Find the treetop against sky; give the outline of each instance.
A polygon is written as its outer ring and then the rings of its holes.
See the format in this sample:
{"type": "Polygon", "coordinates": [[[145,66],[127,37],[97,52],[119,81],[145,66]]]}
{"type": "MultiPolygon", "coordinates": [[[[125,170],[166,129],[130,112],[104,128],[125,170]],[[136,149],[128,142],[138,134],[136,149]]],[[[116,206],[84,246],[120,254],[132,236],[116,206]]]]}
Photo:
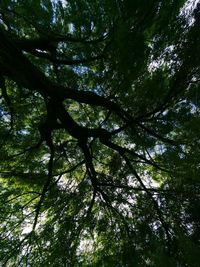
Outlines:
{"type": "Polygon", "coordinates": [[[199,259],[200,230],[199,226],[200,198],[199,162],[200,154],[199,82],[200,78],[200,5],[199,1],[167,0],[139,0],[92,0],[55,1],[45,0],[26,1],[2,0],[0,4],[0,205],[0,266],[92,266],[118,267],[129,266],[198,266],[199,259]]]}

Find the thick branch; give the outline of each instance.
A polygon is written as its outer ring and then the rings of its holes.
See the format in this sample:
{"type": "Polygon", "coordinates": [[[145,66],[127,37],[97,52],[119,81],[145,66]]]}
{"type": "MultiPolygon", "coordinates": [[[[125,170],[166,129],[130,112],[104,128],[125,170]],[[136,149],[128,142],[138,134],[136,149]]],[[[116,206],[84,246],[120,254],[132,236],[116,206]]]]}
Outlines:
{"type": "MultiPolygon", "coordinates": [[[[94,189],[94,191],[95,193],[98,189],[98,181],[96,176],[96,172],[94,167],[91,154],[87,145],[86,141],[81,141],[80,140],[79,145],[83,152],[85,157],[86,168],[91,181],[92,185],[94,189]]],[[[95,194],[96,196],[96,193],[95,194]]]]}
{"type": "Polygon", "coordinates": [[[56,57],[51,55],[50,53],[37,51],[38,50],[25,50],[33,55],[37,57],[46,59],[50,61],[50,62],[54,64],[67,65],[76,65],[80,64],[89,63],[94,61],[99,60],[104,58],[104,54],[100,54],[96,56],[92,56],[85,58],[79,59],[65,58],[65,56],[63,55],[59,55],[59,53],[56,57]]]}
{"type": "Polygon", "coordinates": [[[117,104],[104,97],[98,95],[92,92],[84,91],[80,91],[73,89],[67,88],[63,86],[56,84],[49,79],[36,67],[28,60],[22,52],[17,46],[9,37],[6,32],[0,29],[0,36],[1,40],[0,47],[0,70],[3,74],[7,76],[16,82],[20,85],[25,87],[33,91],[37,91],[42,94],[45,98],[49,97],[57,101],[62,101],[65,99],[71,99],[81,103],[84,103],[96,106],[101,106],[116,113],[125,120],[127,118],[132,120],[132,118],[128,112],[124,110],[117,104]]]}

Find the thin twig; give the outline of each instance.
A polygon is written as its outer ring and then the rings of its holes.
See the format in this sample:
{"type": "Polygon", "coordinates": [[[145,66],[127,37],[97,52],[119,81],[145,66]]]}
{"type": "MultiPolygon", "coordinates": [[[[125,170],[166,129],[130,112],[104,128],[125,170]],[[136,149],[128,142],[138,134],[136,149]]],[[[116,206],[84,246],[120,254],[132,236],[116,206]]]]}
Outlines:
{"type": "Polygon", "coordinates": [[[43,190],[42,190],[40,199],[36,208],[36,212],[34,221],[32,231],[34,231],[36,227],[38,220],[38,218],[42,204],[45,198],[45,196],[48,190],[49,190],[49,186],[51,182],[53,174],[53,167],[54,153],[54,149],[53,145],[49,147],[51,152],[48,166],[48,175],[46,183],[44,185],[43,190]]]}

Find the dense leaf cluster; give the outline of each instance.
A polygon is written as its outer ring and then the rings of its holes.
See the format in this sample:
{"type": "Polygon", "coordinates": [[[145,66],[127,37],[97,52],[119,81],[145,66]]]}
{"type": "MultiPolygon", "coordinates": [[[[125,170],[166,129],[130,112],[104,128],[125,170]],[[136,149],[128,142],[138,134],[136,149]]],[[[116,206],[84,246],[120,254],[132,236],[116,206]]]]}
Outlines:
{"type": "Polygon", "coordinates": [[[71,0],[67,1],[33,0],[1,0],[0,7],[0,196],[0,266],[49,266],[53,267],[76,266],[90,267],[161,266],[199,266],[200,240],[200,160],[200,115],[200,95],[199,91],[200,73],[200,1],[166,0],[71,0]]]}

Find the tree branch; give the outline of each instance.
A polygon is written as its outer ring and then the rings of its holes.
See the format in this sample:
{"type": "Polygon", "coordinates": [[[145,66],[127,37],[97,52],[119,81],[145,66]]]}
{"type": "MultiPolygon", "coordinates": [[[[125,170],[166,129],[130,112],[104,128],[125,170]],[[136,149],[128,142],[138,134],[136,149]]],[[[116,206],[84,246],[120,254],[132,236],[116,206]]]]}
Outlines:
{"type": "Polygon", "coordinates": [[[171,238],[168,226],[164,219],[163,220],[163,215],[161,210],[157,202],[154,198],[151,193],[146,187],[140,177],[137,173],[136,171],[132,166],[128,158],[124,154],[120,154],[121,156],[125,160],[127,165],[137,179],[139,183],[143,189],[149,197],[151,200],[157,213],[159,219],[162,225],[166,235],[168,242],[168,249],[170,249],[171,238]]]}
{"type": "Polygon", "coordinates": [[[46,183],[44,185],[43,189],[41,193],[40,199],[37,205],[35,212],[35,217],[32,229],[32,231],[34,231],[36,227],[38,220],[38,218],[42,204],[44,201],[46,194],[49,189],[49,186],[51,182],[53,175],[53,168],[54,152],[54,146],[50,147],[50,157],[48,165],[48,174],[46,183]]]}
{"type": "Polygon", "coordinates": [[[127,153],[133,156],[142,160],[144,161],[142,162],[150,165],[162,171],[166,172],[170,172],[169,170],[165,169],[158,165],[157,164],[156,162],[146,159],[145,157],[137,153],[132,150],[127,149],[129,148],[122,147],[112,142],[107,139],[100,139],[101,143],[108,147],[118,152],[119,152],[120,155],[127,153]]]}

